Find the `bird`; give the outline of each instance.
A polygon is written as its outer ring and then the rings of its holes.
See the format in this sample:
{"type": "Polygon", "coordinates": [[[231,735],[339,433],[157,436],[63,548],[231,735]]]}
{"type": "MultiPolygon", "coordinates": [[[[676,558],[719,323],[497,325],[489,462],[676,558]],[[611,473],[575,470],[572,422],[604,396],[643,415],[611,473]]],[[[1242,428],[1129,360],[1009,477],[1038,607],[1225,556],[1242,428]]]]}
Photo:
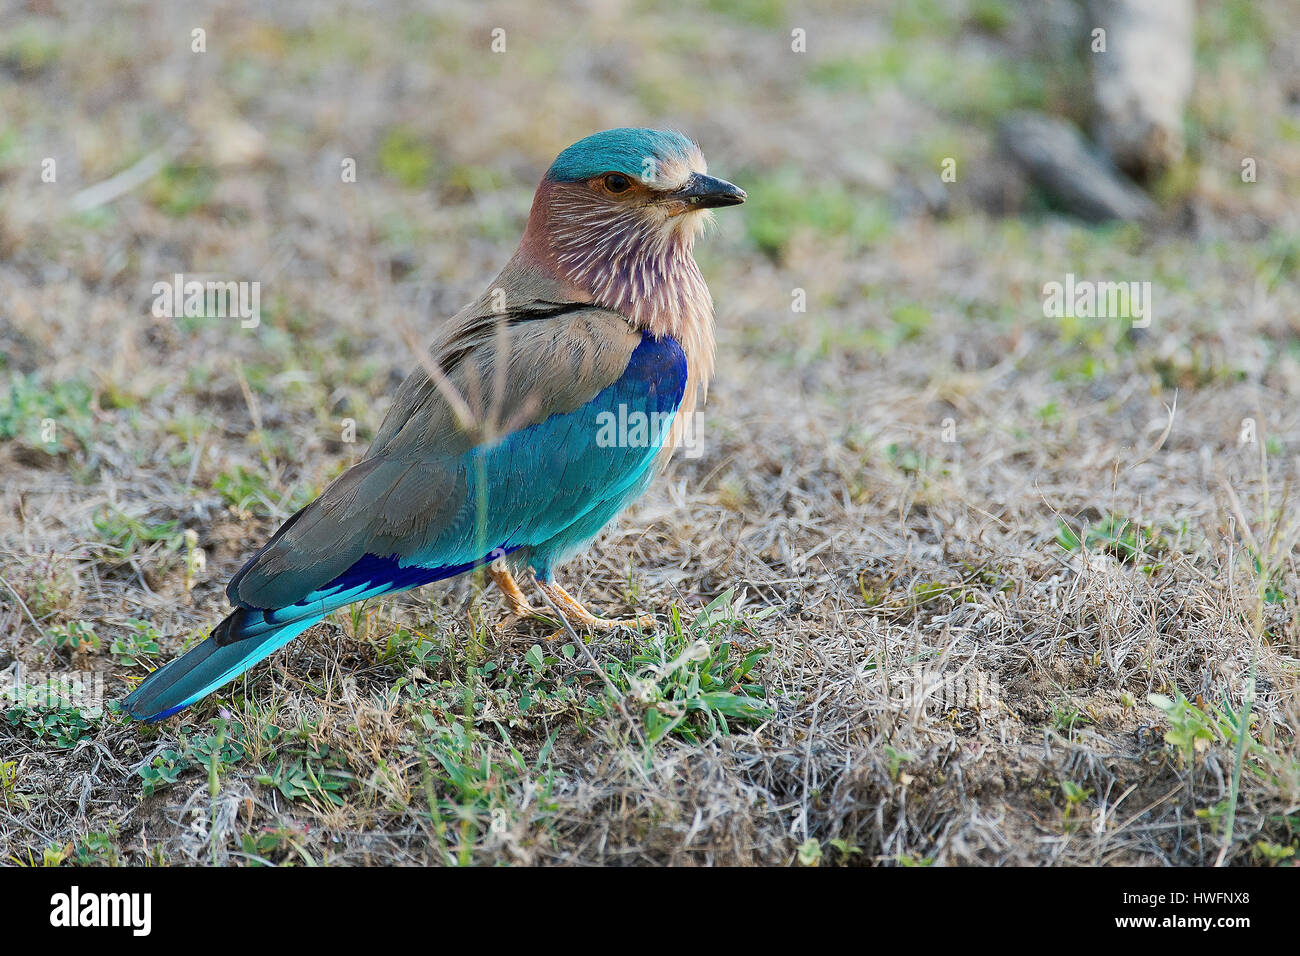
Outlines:
{"type": "Polygon", "coordinates": [[[225,591],[233,609],[201,643],[146,676],[121,702],[124,713],[149,723],[169,717],[226,684],[340,607],[457,576],[485,565],[514,616],[538,614],[515,578],[529,575],[552,608],[574,626],[594,630],[653,627],[653,614],[621,619],[596,616],[560,585],[555,573],[647,488],[680,442],[714,371],[714,302],[692,252],[714,209],[744,203],[745,190],[710,175],[699,144],[675,129],[617,128],[591,134],[561,151],[540,180],[518,248],[480,297],[443,323],[396,395],[366,454],[282,525],[230,580],[225,591]],[[607,427],[614,419],[634,424],[623,431],[607,427]]]}

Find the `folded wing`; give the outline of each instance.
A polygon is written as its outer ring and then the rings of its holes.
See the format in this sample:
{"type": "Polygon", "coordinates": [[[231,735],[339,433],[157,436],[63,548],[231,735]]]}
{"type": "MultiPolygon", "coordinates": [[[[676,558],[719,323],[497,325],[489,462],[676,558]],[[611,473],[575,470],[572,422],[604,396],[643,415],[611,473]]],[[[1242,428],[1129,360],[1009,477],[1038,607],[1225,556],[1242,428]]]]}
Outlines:
{"type": "Polygon", "coordinates": [[[556,307],[552,313],[540,308],[502,320],[490,315],[465,321],[430,352],[443,387],[422,367],[406,380],[365,458],[334,481],[320,497],[293,516],[229,583],[228,596],[238,608],[274,611],[402,589],[462,571],[492,556],[541,545],[640,479],[663,444],[656,434],[643,443],[608,442],[610,416],[664,422],[677,409],[686,385],[685,359],[675,342],[646,339],[616,314],[583,307],[556,307]],[[512,427],[502,435],[487,434],[458,418],[449,387],[482,419],[487,415],[512,427]]]}

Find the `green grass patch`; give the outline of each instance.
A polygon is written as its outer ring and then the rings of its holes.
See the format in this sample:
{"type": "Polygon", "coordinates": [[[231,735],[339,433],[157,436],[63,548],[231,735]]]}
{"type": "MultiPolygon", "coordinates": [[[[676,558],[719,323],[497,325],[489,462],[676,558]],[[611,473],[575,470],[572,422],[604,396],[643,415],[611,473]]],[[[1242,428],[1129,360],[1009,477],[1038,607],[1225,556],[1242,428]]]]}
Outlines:
{"type": "Polygon", "coordinates": [[[124,666],[148,666],[151,660],[160,653],[159,641],[162,635],[147,621],[129,618],[126,631],[112,640],[109,651],[117,663],[124,666]]]}
{"type": "Polygon", "coordinates": [[[39,743],[61,749],[70,749],[93,733],[102,716],[102,708],[80,708],[73,702],[85,698],[84,689],[77,680],[51,678],[40,684],[11,686],[0,689],[0,704],[5,722],[11,727],[21,727],[33,734],[39,743]]]}
{"type": "Polygon", "coordinates": [[[311,488],[305,485],[295,486],[287,496],[275,490],[264,470],[237,465],[215,476],[211,487],[235,513],[243,517],[258,513],[274,513],[285,507],[293,513],[311,501],[314,496],[311,488]]]}
{"type": "Polygon", "coordinates": [[[744,24],[767,29],[772,29],[786,26],[787,14],[787,0],[706,0],[705,5],[709,11],[744,24]]]}
{"type": "Polygon", "coordinates": [[[415,132],[403,126],[397,126],[388,130],[381,143],[378,154],[379,167],[382,173],[408,189],[422,189],[429,185],[434,167],[434,159],[431,147],[415,132]]]}
{"type": "Polygon", "coordinates": [[[92,625],[84,619],[61,625],[53,625],[39,641],[47,646],[75,653],[82,651],[94,651],[99,649],[101,642],[92,625]]]}
{"type": "MultiPolygon", "coordinates": [[[[756,725],[774,716],[774,709],[762,685],[753,676],[754,667],[771,652],[767,645],[746,650],[730,638],[775,611],[770,608],[746,620],[733,608],[734,589],[729,589],[706,606],[689,626],[684,625],[675,605],[668,631],[651,636],[644,648],[625,663],[613,660],[606,665],[607,676],[620,694],[640,708],[648,743],[655,744],[671,734],[693,743],[756,725]]],[[[610,702],[607,698],[590,702],[598,712],[608,712],[610,702]]]]}
{"type": "Polygon", "coordinates": [[[111,561],[122,563],[141,552],[149,550],[158,545],[166,552],[173,552],[178,550],[183,540],[183,533],[177,521],[155,522],[131,515],[113,506],[104,506],[92,518],[92,525],[98,535],[102,556],[111,561]]]}
{"type": "Polygon", "coordinates": [[[22,74],[35,75],[55,64],[60,54],[60,40],[58,26],[52,18],[40,17],[19,18],[17,23],[7,27],[0,43],[0,64],[22,74]]]}
{"type": "Polygon", "coordinates": [[[506,728],[497,722],[491,725],[496,737],[466,721],[447,723],[442,715],[423,710],[418,716],[428,734],[421,745],[425,796],[435,839],[448,863],[472,864],[477,847],[492,834],[503,834],[522,824],[544,823],[555,807],[552,797],[556,777],[550,761],[553,739],[548,738],[531,761],[513,744],[506,728]],[[527,783],[533,791],[527,810],[518,798],[519,788],[527,783]]]}
{"type": "Polygon", "coordinates": [[[76,380],[42,383],[35,374],[23,375],[11,376],[8,392],[0,391],[0,440],[19,440],[29,446],[55,454],[62,451],[84,450],[89,448],[94,432],[93,402],[95,393],[87,384],[76,380]]]}
{"type": "Polygon", "coordinates": [[[809,72],[810,83],[830,90],[870,96],[890,86],[951,117],[987,125],[1014,109],[1043,109],[1061,96],[1067,77],[1048,74],[1048,65],[1031,58],[1005,60],[910,37],[901,42],[880,46],[858,54],[821,60],[809,72]]]}
{"type": "MultiPolygon", "coordinates": [[[[1098,523],[1085,525],[1082,534],[1063,520],[1059,520],[1056,541],[1063,550],[1075,552],[1087,549],[1108,554],[1123,563],[1140,563],[1143,571],[1150,573],[1160,566],[1157,562],[1170,551],[1172,542],[1168,534],[1152,525],[1115,514],[1107,514],[1098,523]]],[[[1186,529],[1178,529],[1180,534],[1186,529]]]]}
{"type": "Polygon", "coordinates": [[[749,197],[744,222],[748,236],[761,251],[773,257],[781,256],[796,233],[802,229],[824,237],[844,238],[856,246],[868,245],[888,235],[893,225],[892,215],[885,201],[850,191],[844,184],[811,176],[791,169],[744,177],[749,197]]]}
{"type": "Polygon", "coordinates": [[[149,199],[160,211],[173,218],[182,218],[203,211],[212,199],[219,177],[214,168],[202,164],[182,163],[171,163],[164,168],[159,175],[150,181],[146,193],[149,199]]]}

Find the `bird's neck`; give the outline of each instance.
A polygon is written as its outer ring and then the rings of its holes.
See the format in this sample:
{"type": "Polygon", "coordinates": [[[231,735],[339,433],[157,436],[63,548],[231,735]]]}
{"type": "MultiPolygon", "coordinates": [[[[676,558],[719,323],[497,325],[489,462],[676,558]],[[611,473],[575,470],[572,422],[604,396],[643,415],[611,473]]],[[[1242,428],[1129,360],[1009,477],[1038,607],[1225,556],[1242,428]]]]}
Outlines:
{"type": "Polygon", "coordinates": [[[572,300],[587,301],[624,315],[632,325],[658,338],[673,337],[682,347],[688,362],[688,388],[682,411],[693,411],[697,389],[706,390],[714,362],[713,302],[693,255],[693,241],[703,222],[704,213],[689,213],[661,223],[645,218],[610,216],[608,208],[591,202],[577,189],[561,184],[544,182],[539,189],[516,260],[519,264],[552,277],[572,300]]]}

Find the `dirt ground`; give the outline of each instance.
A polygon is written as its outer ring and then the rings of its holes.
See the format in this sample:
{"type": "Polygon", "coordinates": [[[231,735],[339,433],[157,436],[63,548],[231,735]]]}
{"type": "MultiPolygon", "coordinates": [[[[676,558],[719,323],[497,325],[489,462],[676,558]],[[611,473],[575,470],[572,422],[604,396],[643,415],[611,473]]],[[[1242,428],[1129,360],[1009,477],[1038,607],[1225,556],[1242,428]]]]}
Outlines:
{"type": "Polygon", "coordinates": [[[718,311],[718,371],[706,402],[699,457],[678,456],[650,493],[564,573],[569,588],[605,613],[656,612],[655,633],[597,636],[585,655],[538,620],[502,629],[503,600],[469,580],[343,611],[179,718],[146,727],[78,698],[0,697],[0,860],[29,864],[673,863],[678,864],[1290,864],[1300,840],[1300,584],[1294,560],[1300,378],[1300,12],[1293,1],[1202,4],[1186,159],[1151,187],[1162,213],[1152,225],[1089,226],[1058,214],[997,149],[997,118],[1023,107],[1089,123],[1078,6],[1001,0],[702,4],[309,3],[97,4],[95,20],[56,0],[0,1],[0,670],[82,675],[111,702],[225,616],[225,581],[275,528],[361,453],[434,326],[478,294],[514,249],[539,175],[564,145],[607,126],[673,126],[698,139],[713,171],[750,192],[697,247],[718,311]],[[260,283],[261,320],[154,315],[154,286],[178,274],[260,283]],[[1044,286],[1067,279],[1150,282],[1151,322],[1045,316],[1044,286]]]}

